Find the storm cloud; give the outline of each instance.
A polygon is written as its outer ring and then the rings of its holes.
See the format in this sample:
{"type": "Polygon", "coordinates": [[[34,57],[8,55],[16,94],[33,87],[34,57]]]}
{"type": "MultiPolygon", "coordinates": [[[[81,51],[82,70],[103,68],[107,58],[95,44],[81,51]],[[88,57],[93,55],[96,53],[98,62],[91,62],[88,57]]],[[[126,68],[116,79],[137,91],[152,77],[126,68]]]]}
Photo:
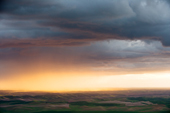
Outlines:
{"type": "Polygon", "coordinates": [[[0,71],[4,73],[0,76],[13,75],[13,73],[20,73],[20,71],[26,72],[30,72],[33,70],[47,72],[59,70],[65,72],[64,68],[75,71],[84,70],[91,72],[101,73],[105,75],[110,74],[114,75],[119,74],[152,72],[156,70],[160,71],[168,70],[170,67],[169,57],[170,57],[170,10],[170,4],[169,0],[99,0],[95,1],[85,0],[8,0],[4,1],[0,1],[0,67],[0,71]]]}
{"type": "Polygon", "coordinates": [[[29,0],[18,0],[14,1],[10,0],[5,1],[7,2],[3,2],[3,7],[1,4],[1,9],[3,8],[0,15],[0,43],[0,47],[3,48],[9,47],[46,46],[78,46],[82,45],[96,41],[117,39],[124,40],[151,39],[160,41],[165,47],[170,45],[170,5],[168,0],[154,0],[150,1],[146,0],[104,0],[95,1],[85,0],[71,0],[73,1],[65,0],[47,0],[35,0],[37,1],[29,0]],[[44,40],[49,40],[45,43],[44,40]]]}

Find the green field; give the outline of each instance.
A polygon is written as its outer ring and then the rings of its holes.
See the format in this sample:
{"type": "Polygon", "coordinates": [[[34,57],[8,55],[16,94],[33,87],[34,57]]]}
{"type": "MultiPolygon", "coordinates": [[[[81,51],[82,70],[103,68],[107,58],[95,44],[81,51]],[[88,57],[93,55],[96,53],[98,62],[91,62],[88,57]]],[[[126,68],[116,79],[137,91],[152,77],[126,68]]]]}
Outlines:
{"type": "Polygon", "coordinates": [[[84,113],[88,112],[95,113],[114,113],[112,112],[121,113],[134,113],[138,112],[157,113],[166,113],[170,111],[170,90],[126,90],[122,91],[111,91],[89,92],[76,92],[60,93],[38,92],[20,92],[4,91],[0,91],[0,113],[59,113],[59,112],[63,113],[67,112],[71,113],[80,112],[84,113]]]}

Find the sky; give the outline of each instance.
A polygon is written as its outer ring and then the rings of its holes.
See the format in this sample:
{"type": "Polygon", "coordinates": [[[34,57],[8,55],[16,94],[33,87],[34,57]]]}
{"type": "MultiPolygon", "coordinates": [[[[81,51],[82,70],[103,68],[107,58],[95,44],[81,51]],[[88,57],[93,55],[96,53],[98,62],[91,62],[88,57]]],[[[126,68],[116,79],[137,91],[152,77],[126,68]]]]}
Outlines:
{"type": "Polygon", "coordinates": [[[98,0],[94,1],[90,0],[0,0],[0,90],[10,90],[65,91],[101,90],[111,88],[170,88],[170,15],[170,0],[98,0]]]}

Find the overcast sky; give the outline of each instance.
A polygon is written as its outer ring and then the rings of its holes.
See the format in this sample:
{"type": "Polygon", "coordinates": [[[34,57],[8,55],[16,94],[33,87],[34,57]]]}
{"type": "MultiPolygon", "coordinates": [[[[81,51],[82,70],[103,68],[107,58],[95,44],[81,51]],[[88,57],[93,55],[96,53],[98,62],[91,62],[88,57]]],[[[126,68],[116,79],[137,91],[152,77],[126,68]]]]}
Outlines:
{"type": "MultiPolygon", "coordinates": [[[[66,80],[64,87],[67,86],[67,78],[76,76],[81,79],[74,80],[76,81],[82,81],[81,77],[116,76],[120,75],[120,78],[111,78],[122,80],[122,76],[129,74],[141,76],[148,73],[148,77],[152,73],[165,73],[169,72],[170,66],[170,0],[95,0],[97,1],[89,0],[1,0],[0,11],[0,81],[6,84],[14,80],[14,83],[22,77],[24,81],[29,78],[46,78],[49,74],[57,79],[64,75],[62,81],[66,80]]],[[[109,82],[109,87],[116,87],[118,85],[110,84],[112,81],[109,82]]],[[[161,87],[170,87],[170,84],[166,84],[161,87]]],[[[83,87],[85,88],[90,78],[87,78],[87,82],[83,87]]],[[[5,89],[1,84],[0,88],[5,89]]],[[[10,86],[5,88],[10,90],[10,86]]],[[[76,82],[75,86],[80,82],[76,82]]],[[[14,87],[17,89],[18,86],[14,87]]]]}

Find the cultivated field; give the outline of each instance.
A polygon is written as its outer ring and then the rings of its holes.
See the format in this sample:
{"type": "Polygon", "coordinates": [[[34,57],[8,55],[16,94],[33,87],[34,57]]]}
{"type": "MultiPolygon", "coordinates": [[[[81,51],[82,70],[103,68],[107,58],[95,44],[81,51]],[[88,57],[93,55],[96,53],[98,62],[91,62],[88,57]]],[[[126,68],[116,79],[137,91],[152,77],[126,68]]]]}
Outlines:
{"type": "Polygon", "coordinates": [[[146,90],[142,89],[144,90],[130,90],[110,91],[106,91],[84,92],[75,92],[59,93],[37,92],[20,92],[4,91],[0,91],[0,113],[49,113],[62,112],[60,111],[67,112],[82,112],[84,113],[86,111],[94,113],[96,112],[111,113],[115,111],[116,112],[147,112],[152,113],[169,112],[170,110],[170,90],[146,90]]]}

